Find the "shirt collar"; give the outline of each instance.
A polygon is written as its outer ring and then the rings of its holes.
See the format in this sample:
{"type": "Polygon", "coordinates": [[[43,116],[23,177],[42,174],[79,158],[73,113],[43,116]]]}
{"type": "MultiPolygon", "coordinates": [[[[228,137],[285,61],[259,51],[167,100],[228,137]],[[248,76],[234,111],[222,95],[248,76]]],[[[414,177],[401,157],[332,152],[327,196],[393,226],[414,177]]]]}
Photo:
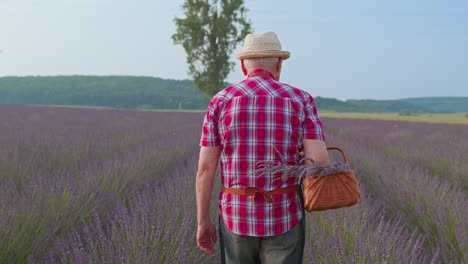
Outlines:
{"type": "Polygon", "coordinates": [[[259,76],[269,77],[273,79],[275,79],[274,75],[270,72],[264,69],[255,69],[249,73],[247,77],[247,78],[251,78],[259,76]]]}

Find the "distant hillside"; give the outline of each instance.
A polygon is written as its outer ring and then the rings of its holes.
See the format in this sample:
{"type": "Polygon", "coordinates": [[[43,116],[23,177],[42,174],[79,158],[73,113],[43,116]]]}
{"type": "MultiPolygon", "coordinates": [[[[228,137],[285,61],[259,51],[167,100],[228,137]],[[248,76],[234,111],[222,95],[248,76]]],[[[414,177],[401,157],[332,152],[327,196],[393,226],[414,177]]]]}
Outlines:
{"type": "Polygon", "coordinates": [[[419,98],[413,98],[401,99],[401,101],[426,108],[434,112],[450,113],[451,112],[468,112],[468,97],[423,97],[419,98]]]}
{"type": "MultiPolygon", "coordinates": [[[[193,82],[189,80],[174,80],[151,77],[123,76],[77,76],[13,77],[0,77],[0,104],[14,104],[27,105],[31,104],[97,106],[120,108],[155,109],[206,109],[209,98],[194,87],[193,82]]],[[[316,104],[320,111],[350,112],[360,112],[364,113],[375,112],[423,113],[442,112],[468,112],[468,97],[439,97],[413,98],[397,100],[353,100],[341,101],[333,98],[315,97],[316,104]]]]}
{"type": "Polygon", "coordinates": [[[56,105],[76,105],[99,106],[123,108],[158,109],[205,109],[208,101],[207,97],[195,88],[192,81],[186,80],[171,80],[152,77],[120,76],[52,76],[50,77],[6,77],[0,78],[0,104],[33,104],[56,105]]]}

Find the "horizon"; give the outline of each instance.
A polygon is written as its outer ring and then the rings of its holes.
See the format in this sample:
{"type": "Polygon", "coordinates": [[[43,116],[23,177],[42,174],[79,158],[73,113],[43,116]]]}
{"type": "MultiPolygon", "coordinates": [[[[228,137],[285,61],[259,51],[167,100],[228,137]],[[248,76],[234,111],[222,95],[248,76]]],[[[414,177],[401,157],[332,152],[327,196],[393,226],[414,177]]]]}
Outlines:
{"type": "MultiPolygon", "coordinates": [[[[13,78],[42,77],[75,77],[73,76],[80,77],[124,77],[151,78],[155,78],[164,80],[179,81],[187,81],[194,82],[190,79],[173,79],[163,78],[156,76],[121,75],[91,75],[73,74],[71,75],[26,75],[22,76],[18,75],[0,76],[0,79],[5,78],[13,78]]],[[[378,101],[393,100],[418,99],[431,98],[449,98],[468,99],[468,96],[423,96],[411,97],[397,98],[383,99],[363,98],[341,99],[338,98],[322,96],[318,95],[313,97],[318,98],[319,97],[329,99],[334,99],[345,102],[355,100],[374,100],[378,101]]],[[[195,87],[195,90],[201,92],[200,90],[195,87]]]]}
{"type": "MultiPolygon", "coordinates": [[[[440,1],[428,1],[416,0],[409,3],[402,0],[375,3],[370,0],[359,0],[352,3],[342,0],[333,2],[303,1],[277,9],[267,0],[244,1],[255,33],[274,30],[281,40],[283,49],[291,52],[291,58],[283,62],[282,81],[305,90],[315,96],[344,100],[366,98],[376,100],[389,100],[420,97],[468,97],[468,26],[468,3],[460,0],[440,1]]],[[[137,3],[126,0],[109,1],[73,0],[16,1],[7,0],[0,3],[0,76],[54,76],[77,75],[112,76],[143,76],[177,80],[191,79],[187,74],[185,52],[181,46],[175,46],[170,37],[175,31],[174,18],[182,15],[182,0],[172,1],[158,1],[142,0],[137,3]]],[[[232,84],[244,78],[234,57],[241,49],[241,43],[231,56],[236,65],[226,81],[232,84]]]]}

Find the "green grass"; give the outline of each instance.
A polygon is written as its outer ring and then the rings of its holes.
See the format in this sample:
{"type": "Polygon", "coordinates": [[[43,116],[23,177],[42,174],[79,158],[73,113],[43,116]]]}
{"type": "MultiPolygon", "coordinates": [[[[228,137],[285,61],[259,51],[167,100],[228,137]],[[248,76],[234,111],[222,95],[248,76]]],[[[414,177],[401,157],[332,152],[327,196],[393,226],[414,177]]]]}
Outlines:
{"type": "Polygon", "coordinates": [[[370,119],[383,120],[407,121],[416,122],[442,123],[463,124],[468,124],[468,115],[465,113],[458,113],[436,114],[412,114],[390,113],[351,113],[329,112],[320,112],[319,108],[319,113],[321,117],[340,118],[370,119]]]}

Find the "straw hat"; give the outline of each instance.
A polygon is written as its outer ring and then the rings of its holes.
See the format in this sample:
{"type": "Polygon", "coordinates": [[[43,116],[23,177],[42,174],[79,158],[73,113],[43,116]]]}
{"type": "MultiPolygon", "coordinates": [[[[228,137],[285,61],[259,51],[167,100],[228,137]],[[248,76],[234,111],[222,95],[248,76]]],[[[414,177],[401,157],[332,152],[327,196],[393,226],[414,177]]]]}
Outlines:
{"type": "Polygon", "coordinates": [[[237,58],[241,60],[243,59],[263,57],[280,57],[284,60],[290,57],[290,52],[280,50],[282,49],[281,44],[277,36],[274,32],[268,32],[259,34],[255,35],[253,34],[248,34],[245,38],[244,42],[243,51],[237,54],[237,58]]]}

